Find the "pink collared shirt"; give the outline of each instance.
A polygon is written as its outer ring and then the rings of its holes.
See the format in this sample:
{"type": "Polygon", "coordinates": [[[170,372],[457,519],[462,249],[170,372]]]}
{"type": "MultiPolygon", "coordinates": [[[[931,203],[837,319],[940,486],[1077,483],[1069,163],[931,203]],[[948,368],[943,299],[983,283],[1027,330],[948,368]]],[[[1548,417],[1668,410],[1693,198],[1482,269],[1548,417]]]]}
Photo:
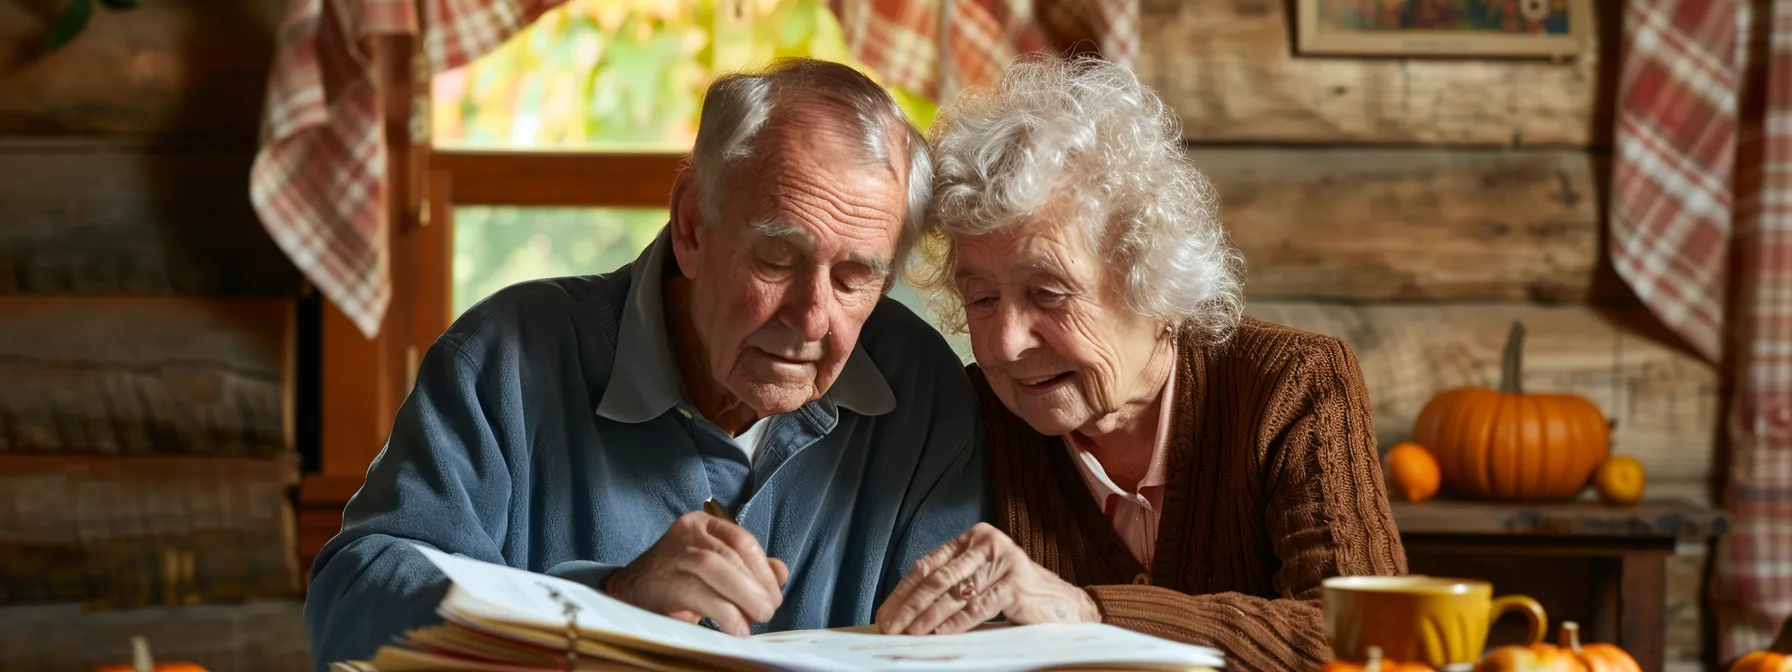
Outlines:
{"type": "Polygon", "coordinates": [[[1176,372],[1173,365],[1160,398],[1160,411],[1150,466],[1135,492],[1126,492],[1113,483],[1094,454],[1089,452],[1090,440],[1076,432],[1064,434],[1064,443],[1096,502],[1133,555],[1148,571],[1152,566],[1165,486],[1165,472],[1171,428],[1176,372]]]}

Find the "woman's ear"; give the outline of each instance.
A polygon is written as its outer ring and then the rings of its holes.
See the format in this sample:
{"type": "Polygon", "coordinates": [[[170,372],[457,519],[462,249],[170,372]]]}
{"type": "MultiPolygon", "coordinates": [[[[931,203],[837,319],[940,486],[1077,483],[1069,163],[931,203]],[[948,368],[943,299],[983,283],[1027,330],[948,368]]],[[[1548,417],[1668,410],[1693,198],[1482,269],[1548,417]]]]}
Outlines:
{"type": "Polygon", "coordinates": [[[695,277],[698,252],[698,230],[703,224],[700,192],[693,168],[687,167],[680,172],[673,186],[669,227],[673,251],[681,272],[687,279],[695,277]]]}

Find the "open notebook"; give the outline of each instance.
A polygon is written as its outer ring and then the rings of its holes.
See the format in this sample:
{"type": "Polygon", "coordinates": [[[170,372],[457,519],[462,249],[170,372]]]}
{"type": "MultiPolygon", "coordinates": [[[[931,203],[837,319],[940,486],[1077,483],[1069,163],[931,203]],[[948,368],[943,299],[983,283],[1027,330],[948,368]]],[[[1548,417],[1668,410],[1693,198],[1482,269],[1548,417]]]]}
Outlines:
{"type": "Polygon", "coordinates": [[[959,672],[1003,672],[1027,670],[1197,670],[1223,667],[1219,651],[1165,640],[1102,624],[1076,624],[990,627],[958,635],[898,636],[875,634],[869,628],[786,632],[740,638],[638,609],[574,582],[416,547],[453,582],[438,610],[445,625],[411,630],[392,645],[381,648],[371,660],[338,662],[333,669],[343,672],[407,672],[419,670],[474,670],[498,672],[534,672],[552,670],[648,670],[658,672],[713,670],[820,672],[931,670],[959,672]]]}

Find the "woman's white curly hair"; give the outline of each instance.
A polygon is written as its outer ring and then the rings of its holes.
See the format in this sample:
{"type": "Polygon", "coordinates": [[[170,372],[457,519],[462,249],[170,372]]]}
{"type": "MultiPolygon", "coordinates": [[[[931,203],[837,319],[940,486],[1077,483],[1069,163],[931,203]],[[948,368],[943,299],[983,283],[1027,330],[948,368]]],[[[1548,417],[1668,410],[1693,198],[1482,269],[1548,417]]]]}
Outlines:
{"type": "Polygon", "coordinates": [[[1218,192],[1185,155],[1178,118],[1126,68],[1092,57],[1064,58],[1046,53],[1016,58],[998,86],[968,90],[940,113],[931,130],[935,167],[933,200],[926,221],[920,259],[910,274],[910,282],[928,292],[946,330],[965,331],[963,304],[954,282],[957,240],[1009,228],[1036,216],[1067,217],[1080,226],[1111,268],[1119,270],[1127,305],[1137,313],[1194,332],[1213,344],[1226,342],[1241,318],[1243,261],[1220,225],[1218,192]]]}

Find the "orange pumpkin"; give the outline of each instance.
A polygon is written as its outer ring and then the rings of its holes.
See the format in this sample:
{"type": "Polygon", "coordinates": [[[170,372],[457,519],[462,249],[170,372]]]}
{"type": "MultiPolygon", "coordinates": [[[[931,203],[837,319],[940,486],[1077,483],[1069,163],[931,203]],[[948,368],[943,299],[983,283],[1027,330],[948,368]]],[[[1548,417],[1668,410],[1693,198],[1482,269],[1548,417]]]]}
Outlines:
{"type": "Polygon", "coordinates": [[[1743,656],[1728,668],[1728,672],[1792,672],[1792,656],[1771,651],[1754,651],[1743,656]]]}
{"type": "Polygon", "coordinates": [[[1570,651],[1582,664],[1588,672],[1642,672],[1639,664],[1626,652],[1615,645],[1605,643],[1581,644],[1578,623],[1571,621],[1563,621],[1559,635],[1561,647],[1570,651]]]}
{"type": "Polygon", "coordinates": [[[1765,650],[1748,653],[1731,665],[1728,672],[1792,672],[1792,619],[1788,619],[1782,626],[1774,641],[1765,650]]]}
{"type": "MultiPolygon", "coordinates": [[[[194,663],[186,662],[170,662],[166,663],[157,663],[147,668],[153,672],[209,672],[206,668],[194,663]]],[[[115,664],[96,667],[94,672],[138,672],[140,668],[127,664],[115,664]]]]}
{"type": "Polygon", "coordinates": [[[1569,650],[1547,644],[1541,643],[1527,646],[1512,645],[1500,647],[1488,652],[1474,667],[1474,672],[1588,672],[1586,668],[1569,650]]]}
{"type": "Polygon", "coordinates": [[[1728,672],[1792,672],[1792,619],[1788,619],[1782,626],[1774,641],[1764,650],[1751,652],[1738,659],[1728,668],[1728,672]]]}
{"type": "Polygon", "coordinates": [[[94,672],[209,672],[203,666],[189,662],[177,662],[155,663],[150,653],[147,641],[143,636],[134,636],[131,640],[133,654],[131,663],[104,665],[94,668],[94,672]]]}
{"type": "Polygon", "coordinates": [[[1573,394],[1526,394],[1522,388],[1523,325],[1513,323],[1503,357],[1500,389],[1466,387],[1447,390],[1433,397],[1418,415],[1412,440],[1429,449],[1438,462],[1446,490],[1462,497],[1507,500],[1569,499],[1584,489],[1594,471],[1609,455],[1609,425],[1599,408],[1584,398],[1573,394]]]}
{"type": "Polygon", "coordinates": [[[1431,668],[1423,664],[1394,661],[1383,658],[1383,653],[1380,647],[1371,645],[1365,648],[1366,661],[1360,665],[1352,662],[1335,660],[1324,666],[1323,672],[1434,672],[1431,668]]]}
{"type": "Polygon", "coordinates": [[[1421,502],[1429,499],[1435,495],[1440,486],[1440,474],[1436,460],[1423,446],[1409,442],[1396,444],[1384,457],[1384,472],[1391,495],[1413,502],[1421,502]]]}

